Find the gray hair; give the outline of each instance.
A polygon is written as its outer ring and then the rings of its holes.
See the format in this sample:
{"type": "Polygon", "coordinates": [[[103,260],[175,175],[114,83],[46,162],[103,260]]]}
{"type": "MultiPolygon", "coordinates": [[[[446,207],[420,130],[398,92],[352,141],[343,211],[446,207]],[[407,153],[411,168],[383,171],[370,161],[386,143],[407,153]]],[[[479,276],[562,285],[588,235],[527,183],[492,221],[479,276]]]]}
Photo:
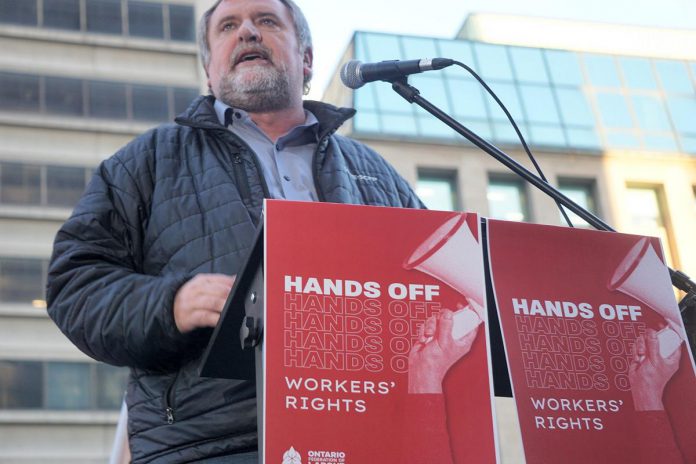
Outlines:
{"type": "MultiPolygon", "coordinates": [[[[300,49],[300,53],[304,54],[308,50],[313,50],[311,34],[309,26],[305,16],[297,4],[292,0],[278,0],[282,3],[290,10],[294,25],[296,35],[300,49]]],[[[202,62],[204,67],[207,67],[210,61],[210,48],[208,38],[210,19],[216,9],[223,0],[217,0],[202,16],[199,23],[198,36],[198,44],[202,62]]],[[[311,70],[304,78],[304,83],[305,91],[308,92],[309,86],[312,76],[311,70]]]]}

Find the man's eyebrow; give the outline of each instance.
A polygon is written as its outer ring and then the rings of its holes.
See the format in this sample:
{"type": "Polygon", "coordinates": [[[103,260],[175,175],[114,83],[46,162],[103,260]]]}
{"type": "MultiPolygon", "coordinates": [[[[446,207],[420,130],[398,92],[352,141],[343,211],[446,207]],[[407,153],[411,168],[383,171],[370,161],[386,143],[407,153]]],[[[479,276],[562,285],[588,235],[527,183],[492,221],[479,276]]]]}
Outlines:
{"type": "MultiPolygon", "coordinates": [[[[263,11],[252,14],[255,19],[269,17],[276,20],[280,21],[281,20],[280,16],[275,13],[268,11],[263,11]]],[[[235,14],[229,14],[217,20],[215,24],[218,25],[231,20],[235,20],[239,18],[239,16],[235,14]]]]}

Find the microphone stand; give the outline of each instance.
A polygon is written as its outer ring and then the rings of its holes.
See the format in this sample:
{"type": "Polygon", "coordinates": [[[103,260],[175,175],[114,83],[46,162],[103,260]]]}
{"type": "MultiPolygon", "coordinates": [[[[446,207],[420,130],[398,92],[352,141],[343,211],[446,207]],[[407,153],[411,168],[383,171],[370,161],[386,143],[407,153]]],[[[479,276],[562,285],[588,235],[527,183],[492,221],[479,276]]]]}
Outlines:
{"type": "MultiPolygon", "coordinates": [[[[405,76],[394,80],[390,80],[393,90],[411,104],[416,104],[431,114],[478,147],[500,162],[516,174],[524,179],[583,219],[598,230],[616,232],[611,226],[563,194],[550,184],[546,182],[505,153],[464,126],[420,95],[420,91],[409,84],[405,76]]],[[[684,273],[668,267],[672,284],[679,289],[686,293],[679,306],[687,331],[692,352],[696,355],[696,284],[684,273]]]]}

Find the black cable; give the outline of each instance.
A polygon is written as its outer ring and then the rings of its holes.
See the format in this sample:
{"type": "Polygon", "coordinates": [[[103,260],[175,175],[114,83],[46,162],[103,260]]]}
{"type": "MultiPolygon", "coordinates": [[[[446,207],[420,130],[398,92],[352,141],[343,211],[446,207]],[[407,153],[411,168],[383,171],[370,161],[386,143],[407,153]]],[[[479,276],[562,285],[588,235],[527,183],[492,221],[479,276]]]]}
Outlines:
{"type": "MultiPolygon", "coordinates": [[[[522,134],[513,118],[508,110],[495,93],[475,71],[465,64],[455,60],[454,63],[467,71],[482,85],[503,111],[514,129],[524,149],[535,168],[541,179],[548,184],[549,183],[542,170],[530,150],[522,134]]],[[[575,227],[560,202],[554,200],[569,227],[575,227]]]]}

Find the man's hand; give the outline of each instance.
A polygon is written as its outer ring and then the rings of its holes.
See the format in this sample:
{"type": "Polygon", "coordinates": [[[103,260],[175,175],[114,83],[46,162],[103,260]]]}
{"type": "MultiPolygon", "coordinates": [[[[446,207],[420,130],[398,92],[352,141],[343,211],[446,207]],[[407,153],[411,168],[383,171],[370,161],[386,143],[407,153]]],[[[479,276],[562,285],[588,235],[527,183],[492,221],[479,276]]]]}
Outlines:
{"type": "Polygon", "coordinates": [[[469,352],[478,332],[478,327],[459,339],[452,338],[453,314],[450,310],[444,309],[438,317],[432,316],[424,323],[419,332],[419,340],[413,347],[409,355],[409,393],[442,393],[442,382],[446,373],[454,363],[469,352]]]}
{"type": "Polygon", "coordinates": [[[681,349],[677,349],[668,358],[663,358],[660,354],[659,343],[656,332],[652,329],[648,329],[645,333],[637,338],[633,350],[633,360],[629,368],[629,378],[635,409],[639,411],[649,411],[664,410],[662,399],[664,389],[667,383],[678,370],[681,353],[681,349]]]}
{"type": "Polygon", "coordinates": [[[173,313],[177,329],[183,334],[198,328],[209,327],[215,327],[219,319],[225,303],[235,281],[235,277],[221,274],[198,274],[183,285],[178,291],[175,297],[173,313]]]}

